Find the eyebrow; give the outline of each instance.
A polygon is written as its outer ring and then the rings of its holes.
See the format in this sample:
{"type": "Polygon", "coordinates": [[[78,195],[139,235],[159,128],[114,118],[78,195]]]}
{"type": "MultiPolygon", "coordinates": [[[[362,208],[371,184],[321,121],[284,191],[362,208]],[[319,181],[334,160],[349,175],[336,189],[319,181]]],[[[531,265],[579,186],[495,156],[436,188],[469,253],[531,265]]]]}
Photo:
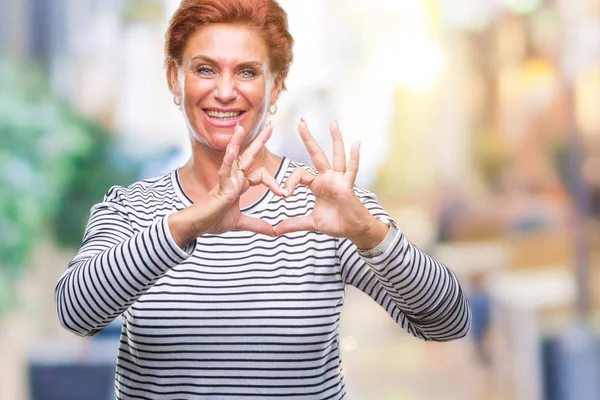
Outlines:
{"type": "MultiPolygon", "coordinates": [[[[213,65],[218,65],[218,61],[215,60],[207,56],[203,55],[197,55],[192,58],[192,62],[194,60],[201,60],[213,65]]],[[[256,67],[261,68],[263,65],[263,63],[258,61],[247,61],[239,64],[238,66],[245,67],[256,67]]]]}

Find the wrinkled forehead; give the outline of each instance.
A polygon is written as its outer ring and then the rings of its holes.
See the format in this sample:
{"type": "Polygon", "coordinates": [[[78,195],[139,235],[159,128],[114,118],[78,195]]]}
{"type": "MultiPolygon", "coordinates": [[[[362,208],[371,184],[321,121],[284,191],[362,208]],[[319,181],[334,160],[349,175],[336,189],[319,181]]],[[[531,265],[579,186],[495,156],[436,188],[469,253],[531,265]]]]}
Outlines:
{"type": "Polygon", "coordinates": [[[195,62],[210,61],[223,68],[234,68],[239,65],[251,63],[255,65],[260,65],[262,69],[267,70],[269,66],[269,57],[267,45],[257,31],[244,26],[225,24],[215,24],[201,27],[188,39],[182,61],[183,65],[195,62]]]}

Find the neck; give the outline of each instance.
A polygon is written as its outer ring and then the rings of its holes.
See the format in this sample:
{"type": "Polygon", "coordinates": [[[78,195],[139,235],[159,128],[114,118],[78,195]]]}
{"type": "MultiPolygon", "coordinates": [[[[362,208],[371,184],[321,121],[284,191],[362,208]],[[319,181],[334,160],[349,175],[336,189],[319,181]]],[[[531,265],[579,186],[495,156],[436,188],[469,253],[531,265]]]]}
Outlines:
{"type": "MultiPolygon", "coordinates": [[[[207,193],[218,185],[218,173],[221,166],[225,152],[223,151],[216,151],[192,139],[192,155],[186,164],[180,168],[180,178],[187,194],[193,199],[201,196],[207,193]]],[[[264,167],[273,177],[281,161],[281,157],[275,155],[264,147],[257,155],[255,160],[252,165],[250,171],[264,167]]],[[[252,192],[265,189],[260,185],[253,188],[252,192]]],[[[239,153],[242,155],[246,148],[242,148],[239,153]]]]}

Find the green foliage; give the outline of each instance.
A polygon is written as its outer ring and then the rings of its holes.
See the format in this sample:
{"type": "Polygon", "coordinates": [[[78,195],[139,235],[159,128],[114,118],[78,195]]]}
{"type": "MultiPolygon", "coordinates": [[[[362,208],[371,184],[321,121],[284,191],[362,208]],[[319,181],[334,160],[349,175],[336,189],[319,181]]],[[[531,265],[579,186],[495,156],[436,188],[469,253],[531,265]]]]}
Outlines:
{"type": "Polygon", "coordinates": [[[101,201],[103,195],[111,185],[132,181],[135,176],[135,167],[131,164],[112,162],[111,156],[116,150],[111,136],[99,126],[84,119],[69,106],[53,97],[47,87],[44,73],[40,70],[5,64],[0,64],[0,174],[0,314],[14,303],[14,282],[27,266],[36,241],[49,234],[59,245],[75,247],[79,246],[91,204],[101,201]]]}

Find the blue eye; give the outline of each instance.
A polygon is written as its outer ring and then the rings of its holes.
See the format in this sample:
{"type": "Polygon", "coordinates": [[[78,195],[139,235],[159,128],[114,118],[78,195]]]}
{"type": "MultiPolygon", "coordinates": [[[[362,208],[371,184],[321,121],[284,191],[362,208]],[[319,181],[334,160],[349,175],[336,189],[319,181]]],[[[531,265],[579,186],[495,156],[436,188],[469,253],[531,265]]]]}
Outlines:
{"type": "Polygon", "coordinates": [[[209,75],[213,72],[211,68],[207,66],[199,66],[196,68],[196,72],[201,75],[209,75]]]}
{"type": "Polygon", "coordinates": [[[254,77],[257,76],[257,72],[251,69],[247,69],[240,72],[240,76],[245,79],[249,79],[254,77]]]}

